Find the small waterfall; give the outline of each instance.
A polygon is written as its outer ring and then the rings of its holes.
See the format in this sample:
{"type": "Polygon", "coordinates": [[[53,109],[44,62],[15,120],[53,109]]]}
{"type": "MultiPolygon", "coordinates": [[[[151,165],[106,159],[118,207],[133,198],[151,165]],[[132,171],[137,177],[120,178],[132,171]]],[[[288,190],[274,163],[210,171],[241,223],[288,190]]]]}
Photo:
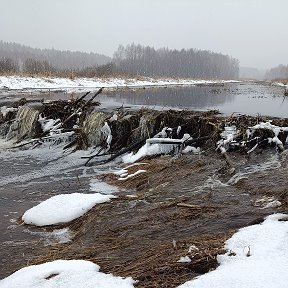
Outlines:
{"type": "Polygon", "coordinates": [[[14,140],[19,141],[20,141],[27,138],[32,138],[36,133],[37,125],[39,125],[38,121],[39,115],[39,111],[27,106],[21,106],[18,111],[15,119],[13,122],[10,126],[8,132],[6,136],[6,140],[16,139],[14,140]]]}
{"type": "Polygon", "coordinates": [[[101,129],[104,126],[107,116],[108,115],[101,112],[94,112],[89,115],[86,118],[83,124],[83,130],[86,135],[87,135],[88,145],[91,146],[98,146],[103,142],[101,141],[106,140],[101,129]]]}
{"type": "Polygon", "coordinates": [[[140,139],[147,139],[154,136],[155,122],[156,122],[154,113],[144,113],[141,117],[139,121],[138,127],[132,131],[131,132],[131,137],[132,141],[136,141],[135,142],[140,139]]]}

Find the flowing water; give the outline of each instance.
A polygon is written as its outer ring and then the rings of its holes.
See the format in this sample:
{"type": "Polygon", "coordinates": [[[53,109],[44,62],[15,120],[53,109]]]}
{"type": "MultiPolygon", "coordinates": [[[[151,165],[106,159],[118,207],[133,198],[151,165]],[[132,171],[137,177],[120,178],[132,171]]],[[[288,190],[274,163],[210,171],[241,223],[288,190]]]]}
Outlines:
{"type": "MultiPolygon", "coordinates": [[[[0,148],[0,215],[1,219],[0,230],[0,247],[1,251],[0,268],[0,278],[6,276],[22,263],[26,263],[31,258],[27,254],[38,247],[40,242],[44,245],[50,245],[69,242],[72,232],[66,229],[46,230],[20,225],[18,221],[26,210],[51,196],[63,193],[83,192],[91,193],[91,186],[96,176],[113,170],[119,163],[114,163],[87,168],[83,165],[86,160],[81,158],[85,152],[81,151],[71,154],[63,154],[60,146],[50,146],[47,142],[44,147],[22,151],[18,150],[12,151],[0,148]],[[11,260],[12,253],[15,257],[11,260]]],[[[173,181],[159,193],[150,197],[163,202],[165,197],[199,197],[204,194],[209,196],[212,192],[216,195],[219,202],[228,202],[227,197],[234,203],[244,203],[247,207],[244,216],[240,209],[234,219],[228,217],[235,207],[229,208],[224,216],[223,224],[220,220],[212,225],[207,219],[194,228],[201,233],[213,229],[221,229],[226,227],[234,227],[243,225],[258,215],[254,206],[253,211],[248,206],[251,200],[247,195],[252,191],[255,199],[257,194],[273,192],[277,194],[286,185],[287,161],[282,161],[274,151],[256,157],[249,162],[245,159],[235,160],[237,170],[234,176],[225,177],[218,172],[223,164],[222,159],[216,157],[213,161],[207,156],[199,156],[200,160],[207,164],[205,169],[200,173],[194,173],[180,181],[173,181]],[[276,177],[274,186],[272,176],[276,177]]],[[[283,97],[283,88],[255,83],[249,83],[226,84],[222,86],[204,86],[105,91],[96,99],[102,103],[102,109],[109,109],[121,106],[129,106],[135,109],[142,106],[163,109],[173,108],[178,109],[198,110],[217,109],[226,114],[237,113],[254,115],[258,114],[282,117],[288,117],[288,99],[283,97]]],[[[79,95],[60,92],[40,93],[9,95],[0,93],[0,106],[8,105],[24,96],[28,99],[49,101],[53,100],[74,98],[79,95]]],[[[39,116],[27,109],[20,109],[17,115],[18,119],[28,116],[29,119],[39,116]]],[[[139,211],[143,208],[143,215],[149,215],[149,210],[152,204],[143,200],[139,211]]],[[[24,123],[20,138],[31,129],[32,121],[24,123]]],[[[169,237],[169,229],[161,232],[165,237],[169,237]]],[[[191,232],[187,227],[182,231],[187,234],[191,232]]],[[[133,221],[133,216],[128,218],[126,222],[133,221]]],[[[259,215],[264,215],[265,211],[260,210],[259,215]]],[[[0,145],[5,146],[5,142],[0,140],[0,145]]]]}

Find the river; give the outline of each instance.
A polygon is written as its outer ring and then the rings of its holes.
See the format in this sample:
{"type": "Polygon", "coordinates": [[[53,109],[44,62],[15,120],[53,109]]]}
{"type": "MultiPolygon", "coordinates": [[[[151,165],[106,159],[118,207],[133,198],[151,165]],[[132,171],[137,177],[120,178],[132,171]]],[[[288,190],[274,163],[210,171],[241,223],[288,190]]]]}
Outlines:
{"type": "MultiPolygon", "coordinates": [[[[275,117],[288,117],[288,97],[284,97],[284,88],[280,86],[274,86],[264,82],[242,82],[238,83],[229,83],[217,85],[183,86],[153,88],[139,89],[141,88],[129,89],[104,89],[104,92],[97,97],[97,100],[101,102],[103,108],[110,108],[111,109],[122,106],[128,106],[135,110],[141,107],[147,107],[157,109],[169,109],[206,110],[218,110],[222,113],[227,114],[235,113],[238,114],[274,116],[275,117]]],[[[37,92],[33,92],[19,95],[12,92],[7,92],[0,94],[0,105],[9,105],[10,102],[23,97],[36,100],[44,99],[46,101],[62,99],[69,99],[77,97],[79,94],[60,92],[37,92]]]]}
{"type": "MultiPolygon", "coordinates": [[[[177,159],[158,158],[158,162],[164,161],[163,169],[156,173],[152,173],[151,179],[146,188],[138,191],[140,199],[133,200],[121,199],[96,211],[99,217],[82,223],[83,227],[87,227],[87,234],[75,240],[69,249],[76,255],[79,247],[95,247],[104,240],[104,250],[96,257],[109,273],[127,263],[123,260],[130,255],[132,266],[135,251],[144,257],[153,244],[156,250],[164,243],[169,244],[176,237],[188,241],[191,234],[195,236],[222,231],[227,234],[228,229],[234,229],[248,225],[250,222],[274,212],[276,208],[263,209],[253,204],[260,199],[270,196],[287,202],[285,191],[287,184],[287,153],[280,157],[273,149],[252,155],[250,160],[244,156],[232,155],[232,159],[238,172],[232,178],[223,173],[223,158],[212,149],[209,154],[193,155],[177,159]],[[178,198],[193,199],[193,204],[200,204],[204,201],[207,206],[203,212],[188,210],[180,210],[172,202],[178,198]],[[134,235],[133,242],[130,247],[125,244],[129,235],[134,235]],[[111,251],[106,250],[106,244],[111,241],[111,251]],[[116,258],[109,262],[108,254],[116,258]],[[177,177],[172,177],[174,173],[179,173],[177,177]],[[139,247],[139,243],[143,243],[143,247],[139,247]],[[114,261],[119,264],[113,266],[114,261]],[[166,182],[161,182],[162,177],[166,182]]],[[[61,146],[51,147],[47,146],[29,150],[0,150],[0,211],[1,215],[0,234],[0,278],[5,277],[42,254],[41,249],[53,249],[53,245],[70,241],[69,230],[41,228],[29,227],[18,222],[22,214],[28,209],[53,195],[76,192],[91,193],[91,184],[98,175],[111,171],[119,166],[119,161],[102,166],[84,167],[83,151],[63,155],[61,146]]],[[[159,109],[176,109],[199,110],[217,109],[224,114],[238,113],[243,114],[288,117],[288,99],[283,97],[283,88],[260,83],[245,82],[222,85],[134,89],[104,91],[97,99],[102,104],[99,109],[110,109],[121,106],[136,110],[141,106],[159,109]]],[[[35,92],[28,94],[1,94],[0,106],[7,105],[19,98],[52,100],[73,98],[78,95],[60,92],[41,93],[35,92]]],[[[154,166],[153,159],[149,165],[154,166]]],[[[127,189],[124,194],[131,193],[127,189]]],[[[66,257],[65,251],[60,252],[66,257]]]]}

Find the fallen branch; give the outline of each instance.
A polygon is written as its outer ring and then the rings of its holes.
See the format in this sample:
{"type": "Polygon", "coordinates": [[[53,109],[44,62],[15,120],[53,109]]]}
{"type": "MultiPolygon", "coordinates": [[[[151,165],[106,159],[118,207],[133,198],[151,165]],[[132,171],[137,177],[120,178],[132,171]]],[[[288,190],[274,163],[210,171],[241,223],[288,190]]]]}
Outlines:
{"type": "Polygon", "coordinates": [[[121,150],[117,153],[114,154],[109,158],[105,160],[97,162],[96,165],[104,164],[108,163],[112,161],[118,157],[124,154],[125,153],[129,152],[134,149],[145,144],[146,140],[147,139],[142,139],[135,143],[134,143],[130,146],[121,150]]]}
{"type": "MultiPolygon", "coordinates": [[[[103,88],[101,88],[93,95],[94,96],[90,98],[92,99],[90,99],[74,112],[62,122],[62,127],[74,117],[79,113],[83,111],[84,108],[91,104],[91,103],[96,97],[98,95],[103,91],[103,88]]],[[[85,96],[87,95],[84,95],[81,97],[85,96]]]]}
{"type": "Polygon", "coordinates": [[[90,94],[91,91],[88,91],[88,92],[84,94],[84,95],[77,99],[76,100],[73,104],[74,107],[76,107],[76,105],[80,102],[89,94],[90,94]]]}

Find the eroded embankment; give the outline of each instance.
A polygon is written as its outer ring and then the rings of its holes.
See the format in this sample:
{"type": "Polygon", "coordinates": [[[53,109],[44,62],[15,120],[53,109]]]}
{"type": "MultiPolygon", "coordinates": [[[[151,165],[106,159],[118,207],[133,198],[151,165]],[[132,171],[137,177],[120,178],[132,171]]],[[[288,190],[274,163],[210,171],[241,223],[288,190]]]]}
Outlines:
{"type": "MultiPolygon", "coordinates": [[[[169,150],[169,155],[147,156],[139,160],[142,164],[127,168],[127,174],[131,175],[139,170],[146,171],[129,178],[111,173],[101,177],[105,181],[126,189],[118,194],[118,198],[109,203],[99,204],[83,216],[69,224],[55,227],[44,227],[43,229],[51,230],[68,226],[73,232],[72,242],[45,246],[40,241],[16,247],[6,247],[3,256],[18,260],[4,266],[5,276],[27,264],[27,258],[17,257],[25,253],[29,254],[29,264],[35,264],[56,259],[85,259],[93,261],[101,266],[102,271],[122,276],[130,276],[139,281],[137,287],[174,287],[217,266],[216,255],[223,252],[223,243],[238,228],[263,221],[263,217],[274,212],[287,212],[288,204],[287,178],[288,172],[286,142],[288,132],[284,129],[275,134],[275,127],[288,127],[288,119],[273,119],[272,125],[256,126],[262,121],[267,123],[267,117],[257,118],[232,115],[226,118],[213,112],[159,111],[144,110],[133,112],[120,111],[106,114],[99,111],[79,113],[68,119],[79,107],[62,116],[45,114],[42,109],[40,119],[35,116],[34,123],[23,121],[23,110],[11,111],[15,114],[1,123],[7,125],[8,134],[13,123],[18,125],[15,133],[20,129],[22,139],[32,137],[36,139],[22,147],[43,143],[48,139],[61,141],[66,132],[74,132],[67,141],[79,148],[88,145],[98,146],[88,164],[104,163],[95,155],[103,153],[108,154],[104,162],[120,152],[134,150],[141,146],[145,140],[159,134],[157,139],[182,139],[185,134],[192,136],[169,150]],[[183,150],[190,145],[200,148],[200,152],[182,154],[183,150]],[[189,256],[191,263],[179,263],[179,258],[189,256]],[[40,125],[44,118],[51,126],[40,125]],[[36,130],[34,125],[39,126],[38,134],[33,134],[36,130]],[[75,122],[65,126],[71,119],[75,122]],[[32,134],[27,135],[27,126],[32,134]]],[[[129,164],[122,164],[124,169],[129,164]]],[[[30,188],[33,193],[33,183],[30,188]]]]}

